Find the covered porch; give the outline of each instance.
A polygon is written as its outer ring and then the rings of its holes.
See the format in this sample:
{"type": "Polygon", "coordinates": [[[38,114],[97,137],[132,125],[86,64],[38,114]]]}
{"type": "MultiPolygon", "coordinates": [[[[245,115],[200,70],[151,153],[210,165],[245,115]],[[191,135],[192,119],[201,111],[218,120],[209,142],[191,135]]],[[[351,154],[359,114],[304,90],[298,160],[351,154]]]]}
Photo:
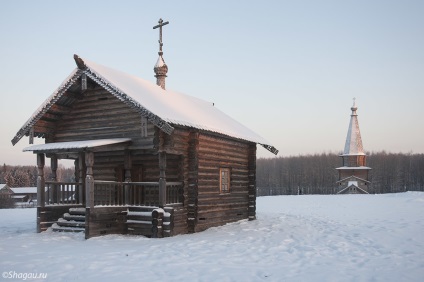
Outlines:
{"type": "MultiPolygon", "coordinates": [[[[38,174],[37,179],[37,232],[41,232],[52,226],[59,231],[72,230],[72,225],[76,225],[76,231],[84,231],[86,238],[107,234],[139,234],[154,237],[172,236],[174,210],[183,208],[183,181],[167,181],[166,174],[167,152],[156,152],[159,173],[157,181],[132,181],[131,172],[133,167],[131,146],[131,139],[125,138],[117,138],[115,139],[89,140],[82,141],[51,143],[31,146],[24,149],[24,151],[31,151],[37,155],[38,174]],[[93,171],[96,166],[95,161],[96,153],[114,152],[114,154],[122,154],[123,164],[122,180],[113,181],[95,178],[93,171]],[[75,182],[59,182],[56,173],[59,159],[74,159],[75,167],[75,182]],[[51,181],[46,181],[44,177],[45,157],[50,158],[51,174],[51,181]],[[137,221],[145,225],[139,228],[140,232],[130,232],[137,227],[137,221]],[[72,223],[79,218],[79,224],[72,223]],[[70,220],[65,222],[66,215],[70,220]],[[64,228],[57,228],[58,225],[64,228]]],[[[151,152],[148,157],[153,157],[151,152]]]]}

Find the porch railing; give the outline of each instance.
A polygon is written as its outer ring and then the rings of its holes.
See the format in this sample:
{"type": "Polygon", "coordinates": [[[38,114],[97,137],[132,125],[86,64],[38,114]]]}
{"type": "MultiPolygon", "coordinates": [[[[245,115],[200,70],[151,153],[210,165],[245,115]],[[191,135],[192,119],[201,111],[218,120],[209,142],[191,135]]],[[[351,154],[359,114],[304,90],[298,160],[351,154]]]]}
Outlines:
{"type": "Polygon", "coordinates": [[[47,205],[51,205],[78,204],[82,204],[82,198],[83,192],[81,183],[69,182],[53,182],[45,181],[45,201],[47,205]]]}
{"type": "MultiPolygon", "coordinates": [[[[94,180],[94,205],[97,206],[101,205],[106,206],[120,206],[124,205],[141,206],[159,206],[159,182],[124,182],[104,181],[94,180]]],[[[166,204],[182,203],[182,182],[166,182],[166,204]]]]}

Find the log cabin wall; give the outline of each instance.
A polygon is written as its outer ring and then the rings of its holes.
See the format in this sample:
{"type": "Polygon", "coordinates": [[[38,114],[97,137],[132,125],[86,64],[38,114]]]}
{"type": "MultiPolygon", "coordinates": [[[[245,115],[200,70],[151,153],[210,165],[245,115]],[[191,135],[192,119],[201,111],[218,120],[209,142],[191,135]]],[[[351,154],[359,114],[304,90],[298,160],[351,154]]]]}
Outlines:
{"type": "Polygon", "coordinates": [[[237,141],[220,137],[205,133],[199,134],[198,157],[198,199],[196,232],[204,230],[210,227],[222,225],[226,223],[248,218],[248,210],[249,202],[248,191],[249,181],[249,143],[237,141]],[[220,193],[220,168],[230,168],[230,189],[229,193],[220,193]]]}
{"type": "Polygon", "coordinates": [[[365,180],[368,180],[368,170],[364,169],[358,170],[351,169],[353,170],[346,169],[342,169],[344,170],[340,170],[339,175],[339,180],[344,179],[353,175],[354,176],[361,178],[365,180]]]}
{"type": "Polygon", "coordinates": [[[165,151],[167,155],[166,176],[167,182],[173,182],[175,181],[183,183],[183,203],[181,204],[173,205],[174,209],[173,224],[173,230],[172,235],[184,234],[189,233],[188,220],[189,210],[188,212],[189,202],[189,155],[190,131],[189,129],[177,126],[171,135],[163,135],[161,142],[159,136],[159,129],[157,129],[155,140],[155,147],[165,151]]]}

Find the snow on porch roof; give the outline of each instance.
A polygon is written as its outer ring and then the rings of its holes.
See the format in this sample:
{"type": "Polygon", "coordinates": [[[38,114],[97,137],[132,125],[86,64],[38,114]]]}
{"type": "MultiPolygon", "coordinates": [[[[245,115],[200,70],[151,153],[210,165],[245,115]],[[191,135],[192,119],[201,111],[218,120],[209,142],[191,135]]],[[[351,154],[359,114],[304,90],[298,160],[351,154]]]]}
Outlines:
{"type": "Polygon", "coordinates": [[[185,126],[207,131],[214,132],[235,138],[260,144],[272,153],[277,154],[278,150],[274,147],[265,139],[259,135],[233,119],[221,111],[211,103],[197,98],[180,93],[168,90],[164,90],[159,86],[151,82],[95,63],[81,58],[76,55],[74,57],[78,67],[62,84],[43,104],[32,116],[18,132],[12,142],[14,144],[18,142],[42,116],[58,99],[82,74],[86,74],[90,78],[103,87],[120,100],[136,110],[156,126],[168,134],[171,134],[174,129],[172,125],[176,125],[185,126]]]}
{"type": "Polygon", "coordinates": [[[23,149],[24,152],[28,151],[37,152],[46,152],[60,150],[66,151],[70,151],[74,150],[81,151],[85,149],[103,146],[116,144],[123,143],[131,141],[131,139],[127,138],[117,138],[113,139],[88,140],[68,142],[63,142],[51,143],[35,145],[30,146],[23,149]]]}
{"type": "Polygon", "coordinates": [[[14,187],[10,188],[15,194],[22,194],[22,193],[26,194],[37,193],[37,187],[21,187],[13,188],[14,187]]]}

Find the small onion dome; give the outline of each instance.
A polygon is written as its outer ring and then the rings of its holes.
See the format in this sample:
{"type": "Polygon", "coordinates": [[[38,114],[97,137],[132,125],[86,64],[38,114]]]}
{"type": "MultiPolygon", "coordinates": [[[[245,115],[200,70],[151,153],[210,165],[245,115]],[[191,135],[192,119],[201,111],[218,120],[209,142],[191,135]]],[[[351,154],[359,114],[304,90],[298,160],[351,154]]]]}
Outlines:
{"type": "Polygon", "coordinates": [[[154,71],[157,76],[166,76],[167,72],[168,72],[168,68],[165,62],[164,61],[163,57],[160,55],[154,67],[154,71]]]}

